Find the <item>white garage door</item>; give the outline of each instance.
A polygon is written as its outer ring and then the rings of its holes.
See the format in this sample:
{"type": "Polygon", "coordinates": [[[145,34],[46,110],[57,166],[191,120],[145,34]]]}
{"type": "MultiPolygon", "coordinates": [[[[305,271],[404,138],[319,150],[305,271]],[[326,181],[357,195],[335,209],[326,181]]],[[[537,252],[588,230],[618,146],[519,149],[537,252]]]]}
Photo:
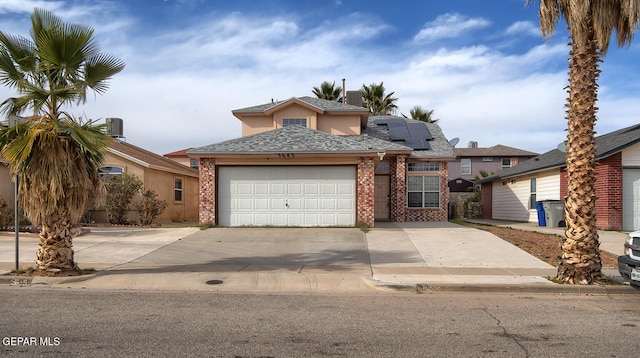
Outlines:
{"type": "Polygon", "coordinates": [[[355,222],[355,181],[356,171],[354,166],[316,166],[312,167],[220,167],[218,174],[218,224],[223,226],[353,226],[355,222]]]}
{"type": "Polygon", "coordinates": [[[623,214],[622,221],[623,219],[623,230],[630,231],[634,231],[640,229],[640,169],[623,169],[623,194],[622,198],[623,214]]]}

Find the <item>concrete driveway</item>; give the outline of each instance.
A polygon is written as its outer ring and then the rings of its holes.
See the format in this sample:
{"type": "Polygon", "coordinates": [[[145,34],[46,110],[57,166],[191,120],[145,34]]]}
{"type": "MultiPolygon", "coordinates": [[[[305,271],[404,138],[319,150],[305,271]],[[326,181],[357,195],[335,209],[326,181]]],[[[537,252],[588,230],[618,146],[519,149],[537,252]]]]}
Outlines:
{"type": "MultiPolygon", "coordinates": [[[[370,289],[372,283],[403,284],[428,283],[551,284],[543,277],[555,274],[554,268],[512,245],[486,232],[446,222],[420,222],[416,223],[379,223],[366,234],[355,228],[213,228],[201,231],[197,228],[148,228],[91,227],[91,233],[75,238],[74,243],[76,259],[81,268],[94,268],[100,271],[96,274],[61,282],[82,287],[115,288],[237,290],[271,291],[278,290],[340,292],[370,289]],[[225,283],[214,287],[206,282],[225,283]]],[[[11,270],[14,266],[13,237],[5,234],[0,237],[0,269],[11,270]]],[[[32,267],[38,242],[36,236],[20,238],[21,260],[23,267],[32,267]]]]}

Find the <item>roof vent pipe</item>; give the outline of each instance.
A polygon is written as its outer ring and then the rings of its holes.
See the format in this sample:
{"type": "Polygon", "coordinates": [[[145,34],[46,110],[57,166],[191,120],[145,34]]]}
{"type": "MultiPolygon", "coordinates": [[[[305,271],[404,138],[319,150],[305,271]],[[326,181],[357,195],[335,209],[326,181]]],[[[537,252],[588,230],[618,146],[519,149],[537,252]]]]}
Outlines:
{"type": "Polygon", "coordinates": [[[344,104],[346,100],[345,95],[345,90],[346,92],[345,85],[346,80],[344,77],[342,80],[342,103],[344,104]]]}

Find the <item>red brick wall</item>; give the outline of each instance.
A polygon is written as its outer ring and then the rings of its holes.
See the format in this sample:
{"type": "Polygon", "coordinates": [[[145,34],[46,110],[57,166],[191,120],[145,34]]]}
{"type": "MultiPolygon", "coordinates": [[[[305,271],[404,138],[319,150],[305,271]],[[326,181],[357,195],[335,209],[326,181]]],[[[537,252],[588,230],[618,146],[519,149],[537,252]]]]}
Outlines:
{"type": "Polygon", "coordinates": [[[407,169],[406,162],[407,157],[403,155],[399,155],[399,156],[391,158],[390,163],[391,184],[390,193],[390,201],[391,221],[398,222],[405,222],[405,214],[407,205],[406,188],[406,173],[407,169]]]}
{"type": "Polygon", "coordinates": [[[203,224],[207,223],[214,224],[216,223],[216,193],[215,160],[210,158],[201,158],[199,168],[200,175],[199,186],[199,221],[203,224]]]}
{"type": "Polygon", "coordinates": [[[356,208],[357,223],[365,223],[370,227],[374,227],[374,196],[375,180],[374,171],[375,169],[373,157],[359,157],[357,161],[357,185],[356,189],[357,195],[357,210],[356,208]]]}
{"type": "MultiPolygon", "coordinates": [[[[439,173],[440,179],[440,208],[406,208],[405,220],[403,221],[448,221],[448,216],[449,188],[447,184],[448,170],[447,162],[440,162],[440,169],[439,173]]],[[[402,195],[405,197],[405,201],[404,206],[406,207],[406,184],[405,189],[402,195]]]]}
{"type": "MultiPolygon", "coordinates": [[[[596,224],[599,229],[609,229],[622,230],[622,154],[619,152],[596,163],[595,173],[596,177],[595,187],[596,197],[596,224]]],[[[566,168],[563,168],[560,175],[560,197],[564,199],[567,195],[567,177],[566,168]]]]}
{"type": "Polygon", "coordinates": [[[596,175],[595,189],[596,193],[596,213],[597,227],[605,229],[622,229],[622,154],[619,152],[602,160],[597,164],[595,169],[596,175]]]}

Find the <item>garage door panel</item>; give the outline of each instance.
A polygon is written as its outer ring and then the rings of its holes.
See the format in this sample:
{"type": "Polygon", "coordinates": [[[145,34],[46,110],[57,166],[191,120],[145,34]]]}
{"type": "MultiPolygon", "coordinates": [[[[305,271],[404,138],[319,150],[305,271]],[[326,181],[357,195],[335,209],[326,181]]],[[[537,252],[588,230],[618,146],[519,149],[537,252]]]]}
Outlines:
{"type": "Polygon", "coordinates": [[[269,188],[269,184],[265,182],[266,183],[255,183],[254,186],[254,195],[266,195],[270,194],[269,188]]]}
{"type": "Polygon", "coordinates": [[[337,186],[339,195],[353,195],[355,190],[354,186],[347,184],[339,183],[337,186]]]}
{"type": "Polygon", "coordinates": [[[234,191],[232,191],[233,194],[238,195],[252,195],[252,187],[251,183],[236,183],[234,186],[234,191]]]}
{"type": "Polygon", "coordinates": [[[281,183],[271,183],[271,194],[274,195],[281,195],[285,194],[286,190],[285,189],[285,184],[281,183]]]}
{"type": "Polygon", "coordinates": [[[248,225],[261,226],[265,225],[284,226],[352,226],[355,222],[355,166],[343,167],[220,167],[218,175],[218,224],[222,226],[243,226],[248,225]]]}
{"type": "Polygon", "coordinates": [[[289,183],[285,186],[287,186],[287,194],[292,195],[301,195],[303,192],[301,183],[289,183]]]}

